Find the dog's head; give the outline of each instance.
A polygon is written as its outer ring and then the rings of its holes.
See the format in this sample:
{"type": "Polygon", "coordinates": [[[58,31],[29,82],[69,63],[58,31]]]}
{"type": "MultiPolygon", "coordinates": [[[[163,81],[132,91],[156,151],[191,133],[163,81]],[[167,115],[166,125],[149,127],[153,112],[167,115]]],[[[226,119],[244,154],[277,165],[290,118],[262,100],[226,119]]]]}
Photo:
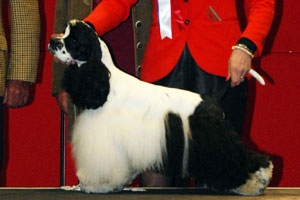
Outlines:
{"type": "Polygon", "coordinates": [[[58,35],[51,37],[50,42],[48,46],[49,51],[60,60],[63,62],[67,62],[76,61],[79,66],[84,63],[91,59],[101,59],[101,52],[100,45],[97,34],[90,25],[82,21],[76,20],[71,20],[68,24],[63,35],[58,35]]]}
{"type": "Polygon", "coordinates": [[[107,99],[107,96],[109,92],[109,77],[110,75],[109,71],[102,61],[102,53],[99,39],[96,33],[90,25],[82,21],[76,20],[71,20],[68,24],[63,35],[61,36],[56,36],[52,37],[48,46],[49,51],[60,60],[64,62],[75,62],[75,64],[70,65],[66,70],[62,81],[63,87],[69,94],[74,104],[85,109],[95,109],[103,105],[107,99]]]}

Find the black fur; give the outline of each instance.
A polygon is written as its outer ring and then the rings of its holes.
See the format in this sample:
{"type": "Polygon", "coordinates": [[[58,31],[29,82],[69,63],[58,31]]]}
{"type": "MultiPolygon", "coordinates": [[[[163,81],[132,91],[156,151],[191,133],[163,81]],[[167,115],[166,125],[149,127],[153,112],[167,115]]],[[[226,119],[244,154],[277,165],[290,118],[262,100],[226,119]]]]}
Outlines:
{"type": "Polygon", "coordinates": [[[185,141],[182,121],[179,115],[174,113],[169,113],[166,118],[165,124],[166,130],[166,137],[167,155],[165,159],[164,171],[162,172],[171,177],[175,178],[173,179],[175,180],[171,180],[173,185],[181,184],[182,183],[175,181],[187,177],[188,175],[187,173],[183,171],[183,165],[184,145],[185,147],[184,141],[185,141]]]}
{"type": "Polygon", "coordinates": [[[199,105],[194,114],[189,118],[192,135],[192,139],[190,142],[190,157],[189,169],[190,175],[197,178],[198,180],[212,188],[220,190],[226,190],[237,187],[245,183],[248,178],[250,173],[253,173],[263,167],[269,167],[270,156],[260,155],[253,152],[246,148],[239,135],[235,132],[231,126],[224,118],[222,110],[207,97],[203,97],[205,101],[199,105]]]}
{"type": "Polygon", "coordinates": [[[101,106],[106,102],[109,91],[109,72],[102,62],[97,62],[91,61],[82,65],[79,69],[77,65],[69,66],[66,70],[62,81],[63,87],[70,96],[74,104],[81,108],[86,109],[96,109],[101,106]]]}
{"type": "Polygon", "coordinates": [[[101,62],[102,54],[97,34],[94,31],[92,27],[86,28],[88,24],[80,22],[78,22],[75,24],[69,23],[70,28],[70,32],[68,36],[64,40],[65,46],[69,53],[71,54],[73,59],[81,61],[86,61],[88,62],[94,60],[98,62],[101,62]]]}

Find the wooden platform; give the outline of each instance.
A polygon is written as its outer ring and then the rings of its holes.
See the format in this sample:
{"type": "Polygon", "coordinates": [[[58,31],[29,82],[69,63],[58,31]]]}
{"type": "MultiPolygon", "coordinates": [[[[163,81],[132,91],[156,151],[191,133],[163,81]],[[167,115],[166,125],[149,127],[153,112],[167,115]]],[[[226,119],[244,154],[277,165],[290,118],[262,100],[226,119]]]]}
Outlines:
{"type": "Polygon", "coordinates": [[[176,188],[143,188],[136,191],[130,191],[130,190],[115,194],[87,194],[79,192],[69,191],[65,191],[59,188],[0,188],[0,199],[3,200],[72,200],[94,200],[98,199],[105,200],[170,200],[216,200],[283,200],[300,200],[300,188],[268,188],[263,196],[242,196],[221,194],[213,193],[213,192],[200,189],[176,188]]]}

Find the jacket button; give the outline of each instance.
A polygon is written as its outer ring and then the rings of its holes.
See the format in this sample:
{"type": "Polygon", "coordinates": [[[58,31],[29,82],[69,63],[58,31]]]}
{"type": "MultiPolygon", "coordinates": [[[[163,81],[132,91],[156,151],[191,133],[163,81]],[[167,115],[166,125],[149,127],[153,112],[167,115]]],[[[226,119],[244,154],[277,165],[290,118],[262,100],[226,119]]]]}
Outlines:
{"type": "Polygon", "coordinates": [[[187,18],[184,22],[185,25],[189,25],[190,24],[190,20],[188,19],[187,18]]]}
{"type": "Polygon", "coordinates": [[[137,50],[138,49],[142,49],[144,46],[142,42],[138,42],[136,45],[137,50]]]}
{"type": "Polygon", "coordinates": [[[184,0],[184,2],[188,2],[188,0],[184,0]]]}
{"type": "Polygon", "coordinates": [[[138,21],[135,23],[135,27],[138,28],[142,26],[142,22],[141,21],[138,21]]]}

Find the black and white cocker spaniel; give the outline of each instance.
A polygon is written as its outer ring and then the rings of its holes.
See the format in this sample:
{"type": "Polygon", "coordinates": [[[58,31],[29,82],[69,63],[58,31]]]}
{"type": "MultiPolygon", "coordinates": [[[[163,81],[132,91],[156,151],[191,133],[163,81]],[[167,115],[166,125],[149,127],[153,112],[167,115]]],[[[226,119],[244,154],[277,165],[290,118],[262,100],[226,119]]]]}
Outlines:
{"type": "Polygon", "coordinates": [[[238,135],[224,119],[222,110],[208,97],[182,90],[158,86],[141,81],[136,78],[121,71],[114,65],[109,50],[106,45],[97,35],[91,26],[84,22],[76,20],[71,20],[66,28],[63,36],[50,38],[49,51],[62,61],[75,61],[76,64],[71,65],[66,69],[63,80],[63,87],[69,94],[74,104],[82,108],[83,112],[78,116],[74,125],[71,143],[81,190],[86,192],[99,193],[117,192],[121,190],[127,185],[139,174],[149,170],[153,170],[168,175],[174,175],[184,177],[193,177],[202,181],[209,188],[220,191],[231,192],[243,195],[261,195],[271,179],[273,166],[269,156],[258,154],[246,148],[238,135]]]}

